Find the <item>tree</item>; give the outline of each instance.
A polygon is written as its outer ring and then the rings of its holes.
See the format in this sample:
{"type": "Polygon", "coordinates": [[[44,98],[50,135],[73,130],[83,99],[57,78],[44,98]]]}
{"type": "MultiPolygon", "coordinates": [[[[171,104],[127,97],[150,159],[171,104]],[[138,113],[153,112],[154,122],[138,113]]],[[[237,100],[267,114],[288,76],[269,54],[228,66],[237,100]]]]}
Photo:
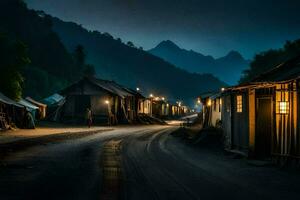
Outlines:
{"type": "Polygon", "coordinates": [[[20,72],[22,68],[26,65],[30,63],[30,59],[27,55],[27,49],[25,45],[21,42],[12,40],[4,35],[0,35],[0,53],[1,57],[0,62],[0,90],[7,96],[15,100],[19,100],[22,95],[22,90],[23,78],[20,72]]]}
{"type": "Polygon", "coordinates": [[[85,56],[84,47],[81,45],[77,45],[77,47],[75,49],[74,55],[75,63],[77,66],[81,68],[83,65],[84,67],[85,62],[86,54],[85,56]]]}
{"type": "Polygon", "coordinates": [[[134,42],[129,41],[128,40],[127,45],[131,47],[135,47],[136,46],[132,43],[134,42]]]}
{"type": "Polygon", "coordinates": [[[288,41],[285,44],[282,48],[276,50],[272,49],[258,54],[254,57],[254,59],[251,63],[249,69],[245,70],[239,82],[242,83],[249,81],[250,81],[255,77],[260,74],[269,70],[282,63],[287,61],[288,60],[300,55],[300,39],[292,42],[288,41]]]}
{"type": "Polygon", "coordinates": [[[75,63],[76,70],[75,68],[73,75],[74,76],[73,78],[75,79],[80,77],[83,73],[85,67],[85,63],[86,55],[84,51],[84,47],[81,45],[77,45],[77,47],[76,47],[73,55],[75,63]]]}

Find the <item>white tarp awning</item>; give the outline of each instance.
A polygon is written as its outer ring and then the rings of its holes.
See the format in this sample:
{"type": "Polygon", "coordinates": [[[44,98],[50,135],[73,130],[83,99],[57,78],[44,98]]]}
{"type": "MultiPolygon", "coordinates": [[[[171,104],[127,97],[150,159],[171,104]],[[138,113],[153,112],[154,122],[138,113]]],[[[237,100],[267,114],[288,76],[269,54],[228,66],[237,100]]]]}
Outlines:
{"type": "Polygon", "coordinates": [[[9,105],[13,105],[17,107],[21,107],[20,108],[24,107],[24,106],[7,97],[3,94],[0,92],[0,102],[2,102],[9,105]]]}
{"type": "Polygon", "coordinates": [[[40,109],[36,106],[32,104],[24,99],[21,99],[18,103],[26,107],[28,111],[29,109],[30,111],[32,110],[36,110],[40,109]]]}

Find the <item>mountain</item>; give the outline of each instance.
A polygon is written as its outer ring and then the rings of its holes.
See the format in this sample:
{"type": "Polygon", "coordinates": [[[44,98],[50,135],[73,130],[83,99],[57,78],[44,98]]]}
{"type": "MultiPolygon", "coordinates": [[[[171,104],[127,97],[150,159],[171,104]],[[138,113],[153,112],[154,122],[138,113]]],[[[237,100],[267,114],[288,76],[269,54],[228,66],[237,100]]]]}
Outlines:
{"type": "Polygon", "coordinates": [[[164,95],[174,99],[187,99],[191,100],[204,91],[217,90],[226,84],[210,74],[204,74],[190,73],[171,64],[139,48],[134,47],[131,42],[125,44],[119,39],[115,39],[107,33],[101,33],[97,31],[89,31],[83,28],[82,26],[72,22],[65,22],[57,18],[52,18],[53,29],[59,36],[61,40],[70,53],[74,51],[75,47],[80,44],[84,47],[87,55],[87,62],[94,65],[98,76],[105,79],[111,79],[133,88],[139,87],[145,95],[152,93],[160,95],[164,95]]]}
{"type": "Polygon", "coordinates": [[[243,58],[241,54],[237,51],[233,51],[229,52],[226,56],[216,59],[211,56],[206,56],[200,53],[190,50],[183,49],[178,46],[173,42],[169,40],[160,42],[155,48],[149,50],[148,52],[163,59],[168,62],[174,65],[186,70],[190,72],[203,73],[211,73],[222,80],[229,84],[236,84],[240,77],[243,70],[248,67],[249,61],[243,58]]]}

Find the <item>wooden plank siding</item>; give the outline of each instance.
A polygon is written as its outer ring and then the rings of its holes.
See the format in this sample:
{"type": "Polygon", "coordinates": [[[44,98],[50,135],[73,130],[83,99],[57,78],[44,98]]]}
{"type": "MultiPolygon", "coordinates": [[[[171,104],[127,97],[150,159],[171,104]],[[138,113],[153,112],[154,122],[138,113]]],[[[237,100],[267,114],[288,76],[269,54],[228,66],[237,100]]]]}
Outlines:
{"type": "Polygon", "coordinates": [[[270,157],[285,157],[300,158],[300,109],[299,105],[300,94],[299,90],[300,86],[299,80],[293,80],[282,83],[277,83],[265,85],[260,85],[248,87],[233,90],[222,96],[223,103],[222,116],[223,129],[225,137],[225,147],[228,149],[235,149],[240,151],[247,152],[249,156],[259,156],[262,152],[266,153],[265,149],[261,149],[262,144],[261,143],[265,141],[265,148],[269,148],[267,143],[270,143],[270,157]],[[262,112],[268,112],[271,120],[266,125],[267,129],[261,129],[263,125],[261,116],[269,116],[262,112]],[[242,112],[238,112],[238,107],[237,96],[242,96],[242,112]],[[259,102],[264,103],[266,106],[270,105],[270,107],[264,111],[263,111],[264,107],[259,107],[259,102]],[[266,142],[264,135],[269,138],[266,142]],[[262,132],[262,130],[268,130],[269,132],[262,132]],[[260,119],[258,115],[260,112],[260,119]]]}

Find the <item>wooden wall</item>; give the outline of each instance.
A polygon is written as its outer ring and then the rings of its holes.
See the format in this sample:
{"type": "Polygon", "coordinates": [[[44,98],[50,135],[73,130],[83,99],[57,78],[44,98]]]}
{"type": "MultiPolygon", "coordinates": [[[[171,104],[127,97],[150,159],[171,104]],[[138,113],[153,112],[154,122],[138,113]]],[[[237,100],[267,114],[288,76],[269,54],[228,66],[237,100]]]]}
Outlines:
{"type": "Polygon", "coordinates": [[[224,140],[225,138],[224,144],[226,149],[231,149],[232,147],[232,131],[231,127],[232,121],[231,115],[232,117],[231,111],[232,113],[231,104],[231,95],[229,94],[222,97],[222,105],[223,103],[221,115],[222,115],[222,125],[224,136],[224,140]]]}
{"type": "Polygon", "coordinates": [[[233,119],[232,130],[232,143],[233,147],[239,150],[244,151],[248,151],[249,145],[249,121],[248,119],[249,115],[249,111],[248,100],[249,102],[248,95],[248,91],[246,90],[241,90],[243,91],[238,91],[233,95],[232,102],[233,102],[232,107],[232,115],[233,119]],[[242,96],[242,112],[237,112],[237,98],[238,94],[242,96]]]}

